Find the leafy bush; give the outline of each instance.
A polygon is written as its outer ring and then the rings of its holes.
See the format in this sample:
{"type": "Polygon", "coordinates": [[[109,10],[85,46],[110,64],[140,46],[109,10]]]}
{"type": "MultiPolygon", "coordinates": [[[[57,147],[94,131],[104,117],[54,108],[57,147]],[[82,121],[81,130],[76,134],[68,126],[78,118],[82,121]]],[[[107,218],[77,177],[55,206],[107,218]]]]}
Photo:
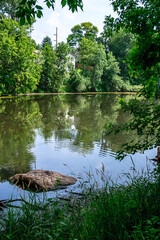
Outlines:
{"type": "Polygon", "coordinates": [[[88,86],[90,81],[89,78],[87,78],[82,75],[82,71],[79,69],[73,69],[70,73],[69,78],[67,82],[68,86],[68,90],[72,92],[83,92],[87,91],[88,86]]]}

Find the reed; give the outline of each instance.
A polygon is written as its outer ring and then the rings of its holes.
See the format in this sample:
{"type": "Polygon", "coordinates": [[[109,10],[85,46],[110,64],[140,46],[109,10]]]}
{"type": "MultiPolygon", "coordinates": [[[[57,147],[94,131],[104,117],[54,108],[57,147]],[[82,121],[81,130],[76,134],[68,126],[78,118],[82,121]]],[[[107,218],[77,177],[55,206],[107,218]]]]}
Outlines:
{"type": "Polygon", "coordinates": [[[137,177],[131,177],[131,175],[127,175],[128,183],[124,184],[125,185],[111,183],[107,180],[103,189],[99,190],[91,185],[90,188],[83,188],[81,193],[71,193],[67,198],[47,199],[44,194],[43,201],[37,198],[37,196],[32,194],[28,203],[22,201],[18,209],[11,207],[5,212],[7,214],[1,213],[0,228],[0,239],[5,240],[7,239],[12,240],[47,240],[54,239],[58,240],[81,239],[100,240],[104,239],[113,240],[138,240],[142,239],[147,240],[160,239],[160,181],[159,172],[158,171],[145,175],[143,174],[137,177]]]}

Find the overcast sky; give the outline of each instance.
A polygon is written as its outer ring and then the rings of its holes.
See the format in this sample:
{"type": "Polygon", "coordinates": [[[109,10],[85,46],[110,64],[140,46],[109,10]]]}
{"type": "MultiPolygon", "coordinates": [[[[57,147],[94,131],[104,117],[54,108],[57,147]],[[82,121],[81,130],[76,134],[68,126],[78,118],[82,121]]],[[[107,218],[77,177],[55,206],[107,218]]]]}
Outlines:
{"type": "Polygon", "coordinates": [[[38,0],[39,6],[40,4],[43,8],[43,16],[41,19],[37,19],[36,23],[34,25],[34,29],[32,33],[32,36],[34,40],[35,40],[37,44],[41,44],[42,41],[45,36],[49,36],[52,40],[53,45],[55,45],[55,40],[56,38],[54,34],[56,33],[56,26],[58,29],[58,42],[62,42],[62,41],[66,42],[66,39],[71,32],[71,28],[78,24],[82,23],[83,22],[90,22],[97,27],[98,27],[99,33],[103,31],[103,24],[105,16],[111,14],[114,18],[116,15],[113,11],[110,0],[83,0],[84,7],[83,11],[79,10],[78,12],[74,13],[68,10],[68,6],[62,9],[61,4],[60,6],[61,1],[60,0],[56,0],[55,8],[54,12],[52,9],[48,9],[44,3],[43,4],[43,0],[38,0]]]}

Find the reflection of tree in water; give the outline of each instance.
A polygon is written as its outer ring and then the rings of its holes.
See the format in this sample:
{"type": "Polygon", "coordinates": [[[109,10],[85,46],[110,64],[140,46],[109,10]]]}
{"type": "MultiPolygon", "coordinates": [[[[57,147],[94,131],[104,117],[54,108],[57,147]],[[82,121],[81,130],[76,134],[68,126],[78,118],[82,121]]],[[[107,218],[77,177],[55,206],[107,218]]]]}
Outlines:
{"type": "Polygon", "coordinates": [[[16,173],[25,172],[30,170],[31,165],[34,161],[34,155],[30,152],[30,148],[33,146],[35,138],[35,133],[34,129],[39,123],[40,118],[40,114],[37,103],[33,101],[30,101],[30,98],[24,98],[20,98],[2,99],[0,101],[0,143],[0,175],[2,181],[8,179],[12,175],[16,173]]]}
{"type": "MultiPolygon", "coordinates": [[[[67,144],[71,151],[78,151],[84,154],[89,153],[94,150],[94,147],[96,142],[100,144],[102,154],[106,153],[108,149],[112,149],[114,151],[118,150],[123,140],[126,136],[126,134],[120,134],[116,136],[105,136],[105,132],[104,127],[110,122],[115,123],[119,123],[123,122],[129,118],[126,114],[122,114],[120,110],[120,106],[118,103],[118,98],[122,96],[118,95],[102,94],[100,95],[61,95],[56,97],[43,99],[44,103],[41,102],[41,107],[40,107],[43,118],[42,117],[43,126],[40,132],[45,135],[45,140],[48,137],[52,137],[54,132],[55,140],[60,141],[69,139],[72,141],[67,144]],[[51,100],[53,104],[52,106],[51,100]]],[[[63,146],[61,143],[61,147],[66,146],[66,141],[63,146]]],[[[123,95],[123,97],[129,97],[123,95]]]]}
{"type": "Polygon", "coordinates": [[[41,121],[40,133],[44,138],[46,140],[50,139],[53,135],[55,131],[55,135],[58,139],[64,139],[69,137],[69,136],[66,132],[64,135],[64,129],[66,129],[71,126],[72,122],[67,113],[68,113],[69,109],[69,105],[67,101],[62,99],[64,98],[63,97],[58,95],[54,96],[46,96],[40,99],[40,101],[38,101],[40,111],[42,116],[41,121]],[[62,135],[62,131],[63,129],[63,133],[62,135]],[[57,133],[58,131],[58,135],[57,133]]]}
{"type": "MultiPolygon", "coordinates": [[[[105,156],[107,152],[116,152],[121,149],[122,149],[122,144],[129,142],[132,140],[136,140],[137,138],[137,137],[136,131],[129,132],[131,131],[125,132],[121,132],[116,135],[114,133],[109,135],[109,136],[105,134],[105,129],[101,139],[100,150],[100,156],[105,156]]],[[[121,111],[120,106],[120,105],[112,101],[111,106],[113,102],[113,107],[112,109],[118,110],[117,113],[117,117],[115,118],[111,118],[108,122],[113,124],[117,124],[119,125],[124,124],[124,123],[129,121],[131,116],[128,113],[128,112],[125,113],[121,111]]],[[[131,95],[124,95],[120,96],[117,96],[121,98],[125,98],[126,101],[130,101],[129,100],[134,97],[131,95]]],[[[118,100],[117,98],[116,101],[118,100]]]]}
{"type": "Polygon", "coordinates": [[[76,143],[83,143],[83,147],[81,148],[86,151],[88,146],[94,149],[94,146],[95,142],[100,142],[102,138],[104,131],[104,127],[108,122],[112,121],[116,122],[119,113],[118,110],[119,106],[117,103],[118,98],[110,95],[95,95],[91,97],[90,98],[89,103],[83,111],[78,113],[75,118],[75,123],[77,130],[78,128],[78,133],[75,140],[76,143]]]}
{"type": "Polygon", "coordinates": [[[127,120],[128,120],[129,116],[121,113],[117,98],[121,95],[106,94],[96,95],[82,95],[61,95],[26,97],[6,99],[0,99],[0,149],[0,175],[2,181],[8,178],[15,173],[26,172],[30,170],[31,166],[34,162],[34,155],[29,151],[34,144],[35,138],[35,129],[38,129],[40,134],[46,141],[54,137],[57,142],[62,141],[58,148],[68,147],[71,151],[83,154],[91,153],[94,150],[96,142],[100,147],[100,155],[105,155],[110,149],[114,152],[118,150],[123,141],[135,136],[132,136],[121,133],[116,136],[106,136],[104,127],[109,123],[122,123],[127,120]]]}

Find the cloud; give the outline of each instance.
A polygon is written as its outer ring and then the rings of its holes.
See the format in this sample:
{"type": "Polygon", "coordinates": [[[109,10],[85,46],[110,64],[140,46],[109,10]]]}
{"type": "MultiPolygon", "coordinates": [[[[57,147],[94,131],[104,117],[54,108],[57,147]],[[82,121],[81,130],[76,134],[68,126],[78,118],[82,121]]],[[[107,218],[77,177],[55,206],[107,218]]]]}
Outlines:
{"type": "Polygon", "coordinates": [[[50,14],[49,18],[46,20],[46,23],[51,27],[60,27],[62,25],[60,19],[60,14],[56,12],[52,12],[54,13],[50,14]]]}
{"type": "Polygon", "coordinates": [[[45,36],[43,32],[40,31],[35,29],[32,33],[31,35],[34,40],[35,40],[37,44],[41,44],[42,40],[45,36]]]}
{"type": "Polygon", "coordinates": [[[73,13],[66,8],[64,9],[63,10],[63,18],[67,19],[65,20],[68,21],[72,21],[76,18],[77,14],[78,13],[73,13]]]}
{"type": "Polygon", "coordinates": [[[71,28],[75,27],[74,26],[83,22],[89,22],[93,23],[93,25],[97,26],[99,30],[99,33],[103,31],[103,24],[104,18],[105,16],[110,14],[114,15],[112,6],[111,6],[109,1],[105,0],[88,0],[84,2],[84,11],[78,10],[78,14],[77,12],[73,13],[69,10],[67,6],[63,8],[62,9],[61,2],[61,1],[56,0],[55,5],[55,10],[50,9],[46,7],[46,4],[42,1],[44,0],[39,0],[39,4],[43,6],[43,15],[42,19],[37,19],[37,21],[34,25],[34,30],[32,34],[32,36],[36,41],[37,43],[41,43],[44,37],[48,35],[52,40],[54,44],[55,43],[55,39],[56,27],[58,28],[58,42],[65,41],[68,36],[71,32],[71,28]]]}

